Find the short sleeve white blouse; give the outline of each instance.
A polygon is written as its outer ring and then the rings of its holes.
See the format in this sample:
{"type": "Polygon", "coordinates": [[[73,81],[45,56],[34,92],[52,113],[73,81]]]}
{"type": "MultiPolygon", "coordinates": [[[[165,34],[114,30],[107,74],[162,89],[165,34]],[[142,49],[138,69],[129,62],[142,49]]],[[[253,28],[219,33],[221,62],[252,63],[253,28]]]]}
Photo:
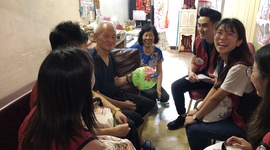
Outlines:
{"type": "Polygon", "coordinates": [[[253,91],[254,89],[254,88],[251,82],[250,77],[248,77],[246,71],[248,67],[246,65],[240,64],[236,64],[238,65],[235,65],[229,70],[227,75],[225,79],[220,88],[223,89],[223,90],[236,95],[241,96],[244,94],[242,93],[249,93],[253,91]]]}

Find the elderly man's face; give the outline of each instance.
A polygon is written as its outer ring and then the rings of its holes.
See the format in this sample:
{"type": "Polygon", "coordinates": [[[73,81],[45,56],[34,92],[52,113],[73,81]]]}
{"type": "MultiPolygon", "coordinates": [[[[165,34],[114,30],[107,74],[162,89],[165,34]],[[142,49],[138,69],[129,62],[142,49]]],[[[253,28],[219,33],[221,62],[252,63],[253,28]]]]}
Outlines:
{"type": "Polygon", "coordinates": [[[112,26],[108,24],[104,24],[102,27],[102,31],[96,35],[97,46],[104,50],[109,51],[110,51],[115,47],[116,43],[116,32],[113,26],[112,26]]]}

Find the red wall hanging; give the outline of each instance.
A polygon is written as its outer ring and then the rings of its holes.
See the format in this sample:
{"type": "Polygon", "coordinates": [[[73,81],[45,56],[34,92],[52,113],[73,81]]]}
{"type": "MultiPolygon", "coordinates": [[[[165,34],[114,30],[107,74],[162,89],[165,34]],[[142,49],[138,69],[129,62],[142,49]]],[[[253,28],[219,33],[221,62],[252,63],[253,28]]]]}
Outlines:
{"type": "Polygon", "coordinates": [[[136,10],[144,10],[148,15],[151,11],[151,0],[136,0],[136,10]]]}

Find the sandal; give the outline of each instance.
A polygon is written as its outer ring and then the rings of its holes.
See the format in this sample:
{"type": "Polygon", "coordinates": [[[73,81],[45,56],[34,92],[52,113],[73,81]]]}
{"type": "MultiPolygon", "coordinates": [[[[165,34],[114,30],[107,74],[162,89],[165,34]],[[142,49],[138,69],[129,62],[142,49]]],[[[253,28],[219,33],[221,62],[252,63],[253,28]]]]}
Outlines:
{"type": "Polygon", "coordinates": [[[141,146],[143,150],[155,150],[155,148],[151,143],[149,140],[146,140],[144,144],[141,146]]]}

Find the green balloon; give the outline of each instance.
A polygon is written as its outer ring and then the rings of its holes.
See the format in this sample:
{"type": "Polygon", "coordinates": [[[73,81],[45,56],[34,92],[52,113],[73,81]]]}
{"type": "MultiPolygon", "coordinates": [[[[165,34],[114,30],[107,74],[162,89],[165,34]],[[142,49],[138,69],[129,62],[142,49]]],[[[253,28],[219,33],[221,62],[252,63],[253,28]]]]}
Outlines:
{"type": "Polygon", "coordinates": [[[152,68],[148,66],[143,66],[145,67],[140,67],[136,69],[133,73],[132,77],[132,81],[134,85],[135,86],[140,90],[145,90],[150,89],[156,85],[157,81],[157,79],[156,79],[158,75],[153,68],[152,68]]]}

